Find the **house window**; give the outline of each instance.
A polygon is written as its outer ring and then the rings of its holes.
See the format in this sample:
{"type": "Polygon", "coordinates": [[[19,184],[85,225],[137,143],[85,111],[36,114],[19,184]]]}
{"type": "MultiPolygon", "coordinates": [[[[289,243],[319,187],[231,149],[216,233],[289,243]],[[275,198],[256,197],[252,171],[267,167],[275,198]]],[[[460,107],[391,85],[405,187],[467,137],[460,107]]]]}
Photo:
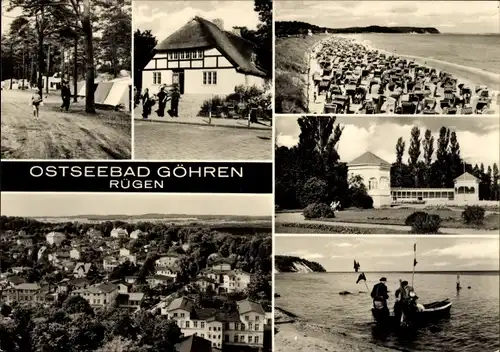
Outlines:
{"type": "Polygon", "coordinates": [[[158,85],[160,85],[162,83],[161,80],[161,72],[153,72],[153,84],[158,85]]]}
{"type": "Polygon", "coordinates": [[[188,321],[186,321],[185,326],[187,328],[191,327],[190,326],[190,322],[188,321]]]}
{"type": "Polygon", "coordinates": [[[249,321],[249,316],[245,316],[245,320],[248,321],[249,321]]]}
{"type": "Polygon", "coordinates": [[[203,84],[206,85],[216,85],[217,83],[217,72],[215,71],[207,71],[203,72],[203,84]]]}
{"type": "Polygon", "coordinates": [[[238,323],[235,323],[235,330],[238,330],[238,325],[239,327],[238,323]]]}
{"type": "Polygon", "coordinates": [[[251,337],[253,336],[248,336],[248,343],[252,343],[253,338],[251,337]]]}
{"type": "Polygon", "coordinates": [[[248,330],[252,330],[252,326],[253,327],[251,322],[250,324],[249,322],[248,326],[248,330]]]}
{"type": "Polygon", "coordinates": [[[370,178],[369,181],[369,190],[376,189],[377,189],[377,180],[374,178],[370,178]]]}
{"type": "Polygon", "coordinates": [[[258,344],[259,342],[259,338],[260,337],[256,336],[255,337],[254,343],[258,344]]]}
{"type": "Polygon", "coordinates": [[[203,333],[202,332],[200,336],[203,338],[205,337],[205,334],[203,333]]]}
{"type": "Polygon", "coordinates": [[[173,316],[176,317],[178,316],[178,313],[173,313],[173,316]]]}
{"type": "Polygon", "coordinates": [[[205,328],[205,322],[201,322],[200,324],[202,329],[205,328]]]}
{"type": "Polygon", "coordinates": [[[198,322],[196,321],[193,322],[193,327],[196,328],[198,327],[198,322]]]}
{"type": "Polygon", "coordinates": [[[173,59],[176,60],[179,58],[179,53],[177,52],[173,52],[173,59]]]}
{"type": "Polygon", "coordinates": [[[255,321],[259,321],[259,316],[256,316],[255,319],[255,321]]]}
{"type": "Polygon", "coordinates": [[[180,317],[185,317],[185,313],[180,313],[180,317]]]}
{"type": "Polygon", "coordinates": [[[255,331],[258,331],[259,329],[259,324],[255,324],[255,331]]]}

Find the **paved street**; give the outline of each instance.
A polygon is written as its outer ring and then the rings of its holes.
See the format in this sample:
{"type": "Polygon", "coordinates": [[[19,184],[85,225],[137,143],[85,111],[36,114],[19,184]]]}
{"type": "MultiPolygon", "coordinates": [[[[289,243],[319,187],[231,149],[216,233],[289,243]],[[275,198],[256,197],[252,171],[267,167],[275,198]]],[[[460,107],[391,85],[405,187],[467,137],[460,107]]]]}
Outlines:
{"type": "Polygon", "coordinates": [[[135,136],[134,155],[135,159],[161,160],[272,160],[272,130],[252,130],[224,127],[175,124],[140,121],[134,121],[135,136]]]}
{"type": "Polygon", "coordinates": [[[44,99],[44,105],[40,107],[40,114],[39,119],[34,119],[32,114],[31,97],[34,92],[17,90],[2,90],[1,119],[1,159],[121,159],[130,158],[131,152],[131,118],[129,114],[121,112],[99,110],[96,115],[85,114],[83,98],[76,104],[72,104],[69,113],[59,111],[61,100],[58,91],[44,99]]]}

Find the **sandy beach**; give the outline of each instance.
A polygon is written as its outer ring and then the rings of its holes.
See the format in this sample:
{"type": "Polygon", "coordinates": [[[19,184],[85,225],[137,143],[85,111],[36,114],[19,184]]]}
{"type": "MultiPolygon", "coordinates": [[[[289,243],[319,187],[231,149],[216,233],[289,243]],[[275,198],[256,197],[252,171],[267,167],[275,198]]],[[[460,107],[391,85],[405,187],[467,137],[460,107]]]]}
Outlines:
{"type": "Polygon", "coordinates": [[[469,67],[436,59],[388,52],[375,47],[368,41],[357,35],[338,35],[329,37],[321,42],[322,46],[313,53],[310,64],[310,90],[314,93],[310,94],[309,110],[313,113],[333,112],[346,113],[461,114],[477,113],[497,116],[500,112],[500,75],[477,68],[469,67]],[[416,110],[410,107],[409,101],[416,105],[416,110]],[[388,60],[392,62],[392,69],[388,63],[388,60]],[[374,106],[370,106],[372,98],[374,106]]]}
{"type": "Polygon", "coordinates": [[[278,308],[275,308],[276,327],[278,331],[275,335],[274,352],[343,352],[347,351],[360,352],[383,352],[396,351],[398,350],[375,345],[361,338],[357,338],[347,332],[333,330],[303,321],[299,318],[289,316],[278,308]],[[287,323],[279,323],[284,321],[290,321],[287,323]]]}

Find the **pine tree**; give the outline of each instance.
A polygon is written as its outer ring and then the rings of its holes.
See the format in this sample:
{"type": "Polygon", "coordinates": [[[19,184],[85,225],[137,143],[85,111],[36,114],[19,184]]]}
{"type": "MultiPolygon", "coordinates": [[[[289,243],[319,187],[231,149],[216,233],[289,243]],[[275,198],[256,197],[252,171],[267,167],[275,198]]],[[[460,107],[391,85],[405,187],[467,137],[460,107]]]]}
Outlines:
{"type": "Polygon", "coordinates": [[[489,164],[487,170],[486,175],[484,180],[485,186],[485,199],[491,200],[492,198],[493,189],[492,188],[492,169],[490,165],[489,164]]]}

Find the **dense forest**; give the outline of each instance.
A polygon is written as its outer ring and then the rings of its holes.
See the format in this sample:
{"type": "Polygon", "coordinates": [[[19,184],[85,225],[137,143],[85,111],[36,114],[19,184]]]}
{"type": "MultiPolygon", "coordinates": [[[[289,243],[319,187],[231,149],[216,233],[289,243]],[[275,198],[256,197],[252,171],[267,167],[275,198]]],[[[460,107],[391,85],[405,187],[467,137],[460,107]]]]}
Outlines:
{"type": "MultiPolygon", "coordinates": [[[[86,112],[95,112],[93,86],[96,74],[105,74],[111,78],[118,77],[121,70],[131,71],[131,0],[96,0],[91,2],[87,0],[67,0],[63,1],[45,0],[11,0],[2,10],[21,10],[22,15],[13,19],[7,31],[2,33],[1,56],[1,80],[18,79],[22,86],[36,86],[42,95],[43,79],[56,74],[63,79],[73,82],[72,87],[76,92],[76,82],[84,79],[87,83],[86,112]]],[[[1,16],[10,17],[9,11],[1,16]]]]}
{"type": "MultiPolygon", "coordinates": [[[[301,131],[298,144],[292,147],[276,146],[275,155],[275,202],[280,209],[300,209],[312,203],[328,203],[339,200],[344,207],[356,205],[358,194],[366,189],[362,179],[348,179],[346,163],[340,161],[340,156],[337,151],[337,146],[342,136],[343,127],[335,123],[336,117],[322,117],[308,116],[297,119],[301,131]]],[[[399,138],[395,147],[396,160],[391,169],[391,187],[453,187],[453,180],[465,171],[473,174],[481,180],[479,195],[481,200],[498,200],[500,196],[499,185],[499,172],[497,163],[490,166],[472,165],[464,161],[460,154],[460,146],[455,132],[445,127],[440,128],[438,140],[434,141],[431,130],[424,131],[422,139],[420,128],[414,127],[411,132],[408,150],[409,158],[407,162],[402,161],[406,145],[402,136],[399,138]]]]}
{"type": "Polygon", "coordinates": [[[282,272],[295,272],[294,263],[302,264],[308,267],[315,272],[327,272],[322,265],[316,262],[293,256],[277,255],[275,257],[275,267],[277,271],[282,272]]]}
{"type": "Polygon", "coordinates": [[[327,32],[332,33],[346,34],[351,33],[402,33],[437,34],[441,33],[435,28],[431,27],[399,27],[377,26],[358,27],[338,28],[322,27],[299,21],[275,21],[275,32],[277,37],[281,37],[291,35],[306,35],[309,30],[314,34],[323,33],[327,32]]]}

